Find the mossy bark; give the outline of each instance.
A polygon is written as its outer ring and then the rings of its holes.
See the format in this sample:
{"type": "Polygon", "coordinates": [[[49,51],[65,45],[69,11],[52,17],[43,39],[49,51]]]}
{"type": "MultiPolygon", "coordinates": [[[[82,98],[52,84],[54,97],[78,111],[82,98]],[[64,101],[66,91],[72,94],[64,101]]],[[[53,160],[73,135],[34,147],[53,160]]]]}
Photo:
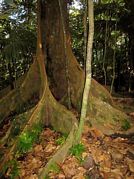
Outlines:
{"type": "MultiPolygon", "coordinates": [[[[2,109],[2,114],[1,112],[2,119],[7,116],[10,112],[16,110],[19,104],[21,107],[32,95],[33,94],[38,91],[40,98],[39,102],[36,105],[31,111],[29,115],[27,116],[28,118],[23,125],[19,130],[12,140],[12,142],[7,146],[5,154],[2,156],[0,166],[0,171],[2,171],[4,166],[9,159],[10,161],[13,157],[17,157],[16,155],[19,143],[19,137],[27,133],[31,128],[32,131],[33,126],[40,124],[45,125],[50,125],[58,131],[62,132],[63,133],[70,133],[70,134],[72,138],[72,131],[73,133],[76,127],[77,129],[77,121],[74,115],[63,106],[56,101],[52,95],[49,89],[45,67],[44,61],[46,60],[46,55],[44,50],[43,52],[42,39],[42,35],[40,26],[41,24],[40,20],[41,6],[40,0],[37,1],[38,7],[37,5],[38,13],[38,30],[37,35],[38,33],[37,42],[37,50],[36,57],[35,61],[28,74],[25,80],[19,89],[14,90],[2,99],[1,100],[1,106],[3,107],[2,103],[5,104],[5,108],[6,109],[2,109]],[[37,75],[36,77],[39,84],[35,84],[35,77],[34,73],[36,72],[37,69],[37,75]],[[32,88],[33,84],[36,86],[32,88]],[[7,102],[9,103],[7,106],[7,102]],[[11,101],[11,104],[9,102],[11,101]],[[5,112],[6,114],[3,113],[5,112]]],[[[11,135],[12,131],[14,133],[15,126],[14,128],[15,122],[8,131],[7,135],[1,139],[1,145],[4,145],[8,140],[11,135]]],[[[64,158],[67,153],[69,148],[72,144],[72,142],[68,140],[67,145],[68,146],[66,149],[62,158],[64,158]]],[[[65,148],[64,146],[62,150],[64,150],[65,148]]],[[[60,160],[62,159],[58,159],[58,161],[60,160]]]]}
{"type": "MultiPolygon", "coordinates": [[[[68,61],[68,71],[70,79],[69,79],[71,95],[71,105],[79,111],[81,107],[81,102],[84,84],[84,72],[80,67],[73,54],[71,48],[70,36],[68,32],[68,20],[66,1],[61,1],[61,6],[63,9],[63,17],[65,22],[66,36],[67,34],[66,41],[66,58],[65,58],[64,47],[64,37],[60,13],[60,9],[59,5],[58,0],[47,0],[45,1],[41,1],[40,18],[41,31],[43,31],[43,43],[41,41],[38,41],[37,46],[38,47],[37,56],[26,77],[26,78],[20,87],[12,91],[6,96],[0,100],[0,124],[2,123],[4,118],[8,116],[12,112],[23,106],[26,101],[31,98],[33,94],[38,93],[40,97],[40,99],[36,106],[31,111],[25,124],[18,134],[14,139],[12,144],[7,149],[4,156],[2,158],[0,165],[0,172],[3,167],[5,162],[9,160],[13,154],[17,147],[18,141],[19,136],[29,130],[33,125],[41,122],[43,126],[44,125],[51,125],[57,130],[64,133],[70,133],[69,137],[73,135],[77,126],[77,122],[75,116],[62,105],[57,102],[55,98],[59,100],[64,104],[67,98],[67,92],[68,86],[66,75],[66,69],[65,60],[67,57],[68,61]],[[46,72],[45,70],[44,61],[46,65],[46,72]]],[[[123,113],[119,112],[112,107],[113,103],[111,97],[107,91],[99,84],[95,81],[93,79],[90,92],[90,102],[88,105],[88,113],[90,121],[93,125],[99,121],[98,124],[101,120],[99,119],[104,119],[103,125],[107,122],[109,125],[109,120],[113,120],[116,123],[118,119],[127,117],[123,113]],[[104,109],[110,111],[111,115],[107,119],[107,113],[103,113],[104,109]]],[[[71,141],[67,140],[67,149],[63,145],[64,158],[69,148],[73,143],[71,137],[71,141]]],[[[62,153],[58,153],[53,159],[59,162],[64,159],[59,155],[62,153]]],[[[38,40],[42,37],[38,36],[38,40]]],[[[4,139],[7,140],[8,136],[4,139]]]]}
{"type": "MultiPolygon", "coordinates": [[[[52,93],[56,99],[60,100],[62,104],[66,105],[67,97],[67,84],[68,86],[66,75],[64,45],[64,37],[62,25],[62,22],[58,0],[50,1],[46,0],[46,3],[42,3],[41,8],[41,29],[43,32],[43,49],[45,49],[45,58],[46,70],[50,88],[52,93]]],[[[3,119],[9,115],[12,111],[16,111],[17,109],[22,107],[26,101],[32,97],[35,93],[39,94],[41,82],[41,77],[39,71],[39,66],[35,58],[33,65],[30,68],[28,73],[23,83],[17,88],[10,92],[10,93],[0,100],[0,124],[2,123],[3,119]]],[[[88,105],[88,115],[92,116],[93,122],[92,121],[93,126],[97,119],[103,119],[107,123],[110,121],[114,122],[114,118],[123,119],[128,117],[125,114],[117,111],[115,112],[114,104],[110,95],[107,90],[94,80],[92,78],[90,93],[90,97],[91,101],[88,105]],[[103,111],[110,111],[111,115],[107,119],[107,114],[103,111]],[[98,111],[99,111],[100,118],[98,116],[98,111]]],[[[68,61],[68,69],[70,80],[69,78],[71,97],[71,106],[80,112],[82,95],[83,94],[84,80],[84,73],[77,61],[72,52],[71,45],[70,37],[68,29],[68,18],[66,2],[61,0],[61,6],[63,10],[63,16],[65,24],[65,28],[67,37],[66,43],[66,53],[68,61]]],[[[48,109],[52,110],[50,106],[52,105],[48,101],[48,109]]],[[[59,113],[55,113],[55,118],[57,118],[58,114],[59,113]]]]}
{"type": "MultiPolygon", "coordinates": [[[[56,99],[60,100],[61,103],[65,105],[67,104],[67,98],[68,94],[67,89],[67,85],[65,66],[65,59],[68,58],[68,68],[70,87],[71,104],[73,108],[74,108],[80,112],[84,83],[85,76],[83,71],[77,61],[72,52],[71,45],[70,36],[68,28],[68,22],[67,5],[65,1],[62,1],[61,5],[64,13],[63,14],[65,25],[67,43],[66,46],[67,55],[65,58],[64,49],[64,35],[62,25],[62,20],[60,14],[60,8],[57,0],[52,1],[46,0],[46,4],[43,4],[44,15],[41,20],[42,20],[42,29],[44,36],[44,45],[47,50],[47,58],[46,67],[49,80],[50,84],[50,88],[52,92],[56,99]]],[[[108,91],[96,81],[92,79],[90,92],[89,95],[89,99],[91,99],[88,104],[87,116],[89,116],[89,121],[91,117],[94,120],[91,120],[92,125],[99,122],[100,125],[103,125],[106,123],[110,123],[111,127],[113,123],[113,132],[120,129],[123,120],[129,117],[122,112],[115,109],[115,106],[112,100],[112,98],[108,91]],[[107,111],[109,113],[103,113],[107,111]],[[102,118],[103,120],[103,124],[102,123],[102,118]],[[113,120],[116,118],[117,120],[113,120]],[[98,116],[99,113],[99,118],[98,116]]]]}
{"type": "Polygon", "coordinates": [[[24,105],[24,103],[28,101],[34,94],[39,92],[40,80],[38,65],[36,59],[30,68],[28,73],[25,79],[21,85],[21,86],[15,89],[10,92],[0,100],[0,124],[2,123],[4,118],[6,117],[12,112],[16,110],[16,111],[24,105]],[[36,84],[35,82],[36,80],[36,84]]]}

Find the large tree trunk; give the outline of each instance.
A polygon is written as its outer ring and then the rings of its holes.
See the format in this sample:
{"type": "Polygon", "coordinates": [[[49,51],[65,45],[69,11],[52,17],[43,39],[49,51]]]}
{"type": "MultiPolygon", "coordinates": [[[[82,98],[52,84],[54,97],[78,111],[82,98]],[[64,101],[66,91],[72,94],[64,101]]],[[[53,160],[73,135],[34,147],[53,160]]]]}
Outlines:
{"type": "Polygon", "coordinates": [[[55,155],[54,159],[59,161],[63,160],[73,143],[74,134],[77,127],[77,121],[74,115],[69,111],[62,105],[57,102],[52,95],[49,89],[47,77],[45,67],[44,61],[46,61],[46,52],[42,45],[42,34],[40,26],[41,24],[40,19],[42,11],[41,10],[41,5],[40,0],[38,0],[38,13],[37,35],[38,33],[37,40],[37,48],[36,57],[34,63],[31,67],[28,73],[26,78],[22,84],[19,88],[12,91],[0,101],[1,123],[2,123],[4,118],[10,114],[10,112],[17,110],[19,105],[22,107],[27,100],[31,98],[33,94],[38,93],[40,99],[38,103],[26,114],[27,120],[23,121],[24,123],[23,125],[20,121],[21,126],[19,126],[17,134],[14,132],[16,127],[17,121],[13,123],[7,132],[6,136],[3,137],[0,142],[1,146],[3,146],[6,144],[5,152],[0,159],[1,163],[0,164],[0,178],[2,173],[5,166],[9,159],[12,160],[13,157],[16,158],[16,151],[18,154],[19,140],[20,140],[19,136],[27,135],[28,131],[33,129],[34,125],[51,125],[54,129],[63,133],[70,133],[68,138],[72,140],[67,140],[66,145],[60,149],[60,151],[55,155]],[[63,156],[58,157],[62,152],[63,156]]]}
{"type": "MultiPolygon", "coordinates": [[[[43,39],[43,49],[45,53],[45,57],[46,71],[48,77],[49,85],[51,91],[55,98],[65,105],[67,104],[68,92],[68,84],[71,90],[70,94],[72,107],[79,111],[81,107],[81,102],[84,84],[84,73],[77,61],[72,52],[68,24],[68,20],[67,5],[66,1],[61,1],[61,10],[60,7],[59,0],[55,0],[51,1],[47,0],[42,2],[41,7],[41,17],[40,21],[43,39]],[[67,77],[67,68],[69,74],[67,77]],[[69,78],[69,84],[68,83],[67,78],[69,78]],[[67,35],[65,40],[64,35],[67,35]],[[64,48],[66,42],[66,49],[64,48]],[[61,14],[63,16],[61,19],[61,14]],[[64,23],[64,28],[62,27],[64,23]],[[66,69],[66,64],[68,65],[66,69]],[[65,61],[68,60],[68,63],[65,61]]],[[[96,126],[100,123],[102,129],[106,127],[102,126],[107,123],[113,125],[114,130],[120,129],[121,125],[120,121],[127,119],[127,116],[113,107],[114,105],[111,97],[107,90],[94,80],[93,79],[90,91],[90,101],[88,104],[88,114],[90,117],[90,123],[96,126]]],[[[39,65],[35,59],[34,62],[30,69],[24,81],[20,87],[12,91],[6,96],[0,100],[0,124],[2,123],[4,118],[8,116],[11,112],[15,111],[22,107],[27,101],[31,99],[34,94],[39,94],[41,82],[41,78],[39,70],[39,65]]],[[[111,130],[108,131],[112,132],[111,130]]]]}
{"type": "MultiPolygon", "coordinates": [[[[71,98],[71,103],[72,107],[76,109],[80,112],[82,95],[83,94],[84,80],[85,76],[83,71],[77,61],[72,52],[70,38],[68,23],[67,5],[66,1],[61,1],[62,9],[62,14],[60,8],[59,0],[50,1],[46,0],[46,3],[43,4],[42,26],[42,30],[44,35],[44,46],[47,52],[47,61],[46,65],[47,73],[49,78],[49,82],[50,88],[52,92],[56,99],[60,100],[64,105],[67,105],[68,91],[68,85],[67,78],[69,75],[69,85],[71,90],[70,94],[71,98]],[[66,35],[66,43],[65,41],[64,34],[63,22],[64,20],[66,35]],[[68,70],[69,74],[68,76],[66,69],[66,59],[68,62],[68,70]],[[64,42],[66,45],[66,50],[65,47],[64,42]]],[[[90,123],[96,126],[105,132],[111,132],[121,129],[122,121],[128,118],[125,114],[117,110],[114,106],[111,95],[109,94],[107,90],[94,80],[93,79],[90,91],[90,100],[88,104],[88,114],[90,119],[90,123]],[[105,129],[109,126],[110,129],[106,131],[105,129]],[[108,124],[105,128],[106,123],[108,124]]]]}
{"type": "MultiPolygon", "coordinates": [[[[81,106],[81,102],[84,84],[84,72],[80,67],[73,54],[71,48],[70,36],[68,30],[68,23],[67,6],[66,1],[51,0],[47,0],[43,1],[38,0],[38,3],[42,2],[38,12],[38,21],[38,31],[37,56],[34,62],[29,71],[26,78],[20,87],[12,91],[6,96],[0,100],[0,124],[2,124],[4,118],[8,116],[11,112],[16,111],[19,107],[23,107],[24,103],[31,98],[36,92],[40,97],[39,101],[35,106],[29,113],[28,118],[14,138],[14,142],[8,144],[6,151],[1,160],[0,167],[0,171],[4,167],[4,163],[13,157],[14,152],[17,148],[19,138],[18,136],[22,134],[27,132],[27,130],[31,129],[33,125],[39,123],[53,126],[57,130],[61,132],[67,133],[71,132],[65,146],[63,146],[60,150],[47,165],[46,170],[43,170],[39,178],[44,178],[44,176],[48,171],[49,167],[53,161],[61,161],[66,155],[68,150],[73,143],[73,137],[77,126],[77,122],[75,116],[62,105],[55,100],[54,97],[62,103],[66,105],[67,104],[68,90],[68,85],[70,85],[70,90],[71,103],[72,107],[80,111],[81,106]],[[46,65],[46,72],[45,68],[44,61],[46,65]],[[63,16],[61,19],[61,11],[63,16]],[[44,39],[42,44],[42,38],[44,39]],[[60,2],[61,4],[61,9],[60,8],[60,2]],[[43,38],[41,36],[43,33],[43,38]]],[[[99,122],[104,128],[104,124],[108,123],[114,124],[118,129],[121,125],[116,126],[117,121],[122,118],[123,119],[128,117],[121,112],[112,107],[113,103],[111,97],[107,91],[100,85],[96,81],[92,80],[92,84],[90,92],[90,101],[88,107],[88,114],[90,114],[90,120],[93,125],[98,125],[99,122]]],[[[6,143],[11,136],[11,131],[14,131],[10,129],[5,137],[1,139],[3,145],[6,143]]],[[[10,126],[14,129],[15,129],[15,126],[10,126]]]]}
{"type": "MultiPolygon", "coordinates": [[[[81,104],[81,100],[83,91],[84,83],[84,73],[77,61],[72,52],[71,46],[70,35],[68,29],[68,21],[67,6],[66,1],[62,1],[62,8],[64,21],[66,29],[66,35],[67,57],[65,55],[64,42],[63,33],[62,22],[58,0],[52,1],[46,0],[46,4],[43,4],[44,15],[42,18],[42,23],[44,38],[44,46],[46,47],[47,55],[47,59],[46,68],[50,83],[50,88],[56,99],[61,100],[67,96],[67,87],[66,68],[66,64],[65,60],[69,60],[68,68],[69,74],[70,80],[69,78],[71,90],[71,98],[72,106],[79,110],[80,110],[81,104]]],[[[100,85],[95,81],[93,79],[92,82],[91,95],[98,97],[111,103],[112,103],[112,101],[111,97],[107,91],[100,85]],[[97,84],[99,90],[95,88],[97,84]]]]}

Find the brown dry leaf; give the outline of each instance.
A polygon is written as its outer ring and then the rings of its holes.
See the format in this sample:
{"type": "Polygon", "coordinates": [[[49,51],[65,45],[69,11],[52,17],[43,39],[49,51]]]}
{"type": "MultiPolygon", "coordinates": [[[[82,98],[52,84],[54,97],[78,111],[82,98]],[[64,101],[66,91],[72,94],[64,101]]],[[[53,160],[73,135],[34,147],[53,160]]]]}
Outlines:
{"type": "Polygon", "coordinates": [[[128,113],[130,114],[128,115],[134,119],[134,112],[130,112],[132,113],[128,113]]]}
{"type": "Polygon", "coordinates": [[[86,158],[89,154],[90,153],[84,152],[82,154],[82,158],[86,158]]]}
{"type": "Polygon", "coordinates": [[[110,147],[109,152],[111,155],[113,160],[115,161],[122,160],[123,159],[123,155],[120,151],[113,148],[111,148],[110,147]]]}
{"type": "Polygon", "coordinates": [[[76,175],[78,171],[78,167],[79,165],[76,159],[77,158],[72,157],[70,158],[69,159],[65,161],[64,166],[63,164],[62,169],[66,177],[67,178],[71,178],[75,175],[76,175]]]}
{"type": "Polygon", "coordinates": [[[44,151],[42,145],[37,145],[34,147],[34,151],[32,152],[34,152],[34,156],[39,157],[43,157],[44,155],[44,151]]]}
{"type": "Polygon", "coordinates": [[[38,179],[38,176],[35,174],[31,174],[33,175],[27,176],[26,175],[25,179],[38,179]]]}
{"type": "Polygon", "coordinates": [[[85,179],[84,175],[80,173],[78,174],[71,178],[74,179],[85,179]]]}
{"type": "Polygon", "coordinates": [[[123,177],[121,172],[117,169],[115,169],[108,172],[109,171],[101,171],[101,173],[104,179],[122,179],[122,177],[123,177]]]}
{"type": "Polygon", "coordinates": [[[49,143],[45,148],[45,152],[47,153],[51,153],[56,149],[56,145],[55,147],[53,143],[49,143]]]}
{"type": "Polygon", "coordinates": [[[115,169],[111,170],[111,176],[113,176],[117,179],[122,179],[123,176],[121,171],[119,170],[121,169],[115,169]]]}
{"type": "Polygon", "coordinates": [[[95,163],[98,163],[104,160],[104,155],[102,151],[98,148],[96,148],[92,147],[91,150],[92,155],[95,161],[95,163]]]}
{"type": "Polygon", "coordinates": [[[39,159],[34,157],[31,161],[27,166],[27,169],[28,167],[31,171],[31,169],[35,169],[39,168],[42,164],[42,163],[39,159]]]}
{"type": "Polygon", "coordinates": [[[65,179],[65,175],[64,174],[60,174],[56,177],[59,179],[65,179]]]}
{"type": "Polygon", "coordinates": [[[119,165],[121,164],[115,166],[120,170],[123,175],[127,175],[126,174],[128,170],[128,166],[126,165],[119,165]]]}
{"type": "Polygon", "coordinates": [[[86,173],[86,169],[85,169],[82,167],[78,167],[78,172],[82,174],[85,174],[86,173]]]}
{"type": "Polygon", "coordinates": [[[110,155],[106,154],[105,153],[104,158],[103,165],[108,168],[111,168],[112,163],[111,165],[111,159],[110,155]]]}
{"type": "Polygon", "coordinates": [[[65,164],[62,168],[67,179],[68,178],[72,177],[77,174],[77,170],[73,165],[73,164],[68,165],[70,164],[66,165],[65,164]]]}
{"type": "Polygon", "coordinates": [[[126,176],[126,179],[134,179],[134,174],[130,176],[126,176]]]}
{"type": "Polygon", "coordinates": [[[36,145],[34,148],[34,152],[36,153],[41,152],[43,152],[43,148],[42,145],[36,145]]]}
{"type": "Polygon", "coordinates": [[[104,142],[109,143],[110,142],[111,144],[112,138],[110,137],[106,136],[103,138],[104,142]]]}
{"type": "Polygon", "coordinates": [[[51,129],[47,128],[42,132],[42,136],[43,135],[47,138],[48,137],[49,138],[52,134],[53,136],[53,131],[51,129]]]}
{"type": "Polygon", "coordinates": [[[127,163],[131,172],[134,172],[134,161],[128,158],[127,159],[127,163]]]}
{"type": "Polygon", "coordinates": [[[104,166],[100,166],[100,172],[103,173],[108,173],[112,170],[109,168],[104,166]]]}
{"type": "Polygon", "coordinates": [[[23,176],[21,177],[25,176],[26,172],[25,169],[21,169],[20,172],[20,176],[23,176]]]}
{"type": "Polygon", "coordinates": [[[93,137],[97,140],[99,138],[103,138],[104,136],[104,134],[99,130],[95,128],[91,128],[90,131],[93,137]]]}

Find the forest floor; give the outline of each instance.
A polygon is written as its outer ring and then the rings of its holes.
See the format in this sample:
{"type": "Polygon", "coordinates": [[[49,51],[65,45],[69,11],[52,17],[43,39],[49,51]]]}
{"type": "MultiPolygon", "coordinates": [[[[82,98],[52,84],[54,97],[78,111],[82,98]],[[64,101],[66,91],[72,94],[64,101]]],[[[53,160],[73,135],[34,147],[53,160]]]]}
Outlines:
{"type": "MultiPolygon", "coordinates": [[[[134,131],[130,134],[121,135],[117,134],[109,136],[104,135],[98,130],[92,127],[85,126],[84,132],[82,138],[82,143],[74,147],[70,150],[70,154],[61,165],[53,164],[53,165],[47,178],[45,179],[134,179],[134,131]]],[[[47,162],[65,141],[66,137],[46,127],[42,132],[37,143],[33,147],[30,151],[18,159],[18,161],[16,169],[19,175],[20,176],[16,178],[25,179],[37,179],[38,172],[40,172],[47,162]]],[[[123,109],[128,115],[130,115],[132,120],[134,120],[134,104],[133,106],[134,99],[123,98],[114,98],[119,107],[123,109]]],[[[10,167],[6,174],[5,178],[11,178],[11,169],[10,167]]]]}

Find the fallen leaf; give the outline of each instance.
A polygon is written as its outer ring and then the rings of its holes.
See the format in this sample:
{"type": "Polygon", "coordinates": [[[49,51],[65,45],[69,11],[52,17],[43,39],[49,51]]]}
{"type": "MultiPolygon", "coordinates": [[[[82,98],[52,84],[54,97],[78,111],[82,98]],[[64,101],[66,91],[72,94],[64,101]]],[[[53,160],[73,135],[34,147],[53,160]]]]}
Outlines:
{"type": "Polygon", "coordinates": [[[134,172],[134,161],[128,158],[127,159],[127,163],[131,172],[134,172]]]}

